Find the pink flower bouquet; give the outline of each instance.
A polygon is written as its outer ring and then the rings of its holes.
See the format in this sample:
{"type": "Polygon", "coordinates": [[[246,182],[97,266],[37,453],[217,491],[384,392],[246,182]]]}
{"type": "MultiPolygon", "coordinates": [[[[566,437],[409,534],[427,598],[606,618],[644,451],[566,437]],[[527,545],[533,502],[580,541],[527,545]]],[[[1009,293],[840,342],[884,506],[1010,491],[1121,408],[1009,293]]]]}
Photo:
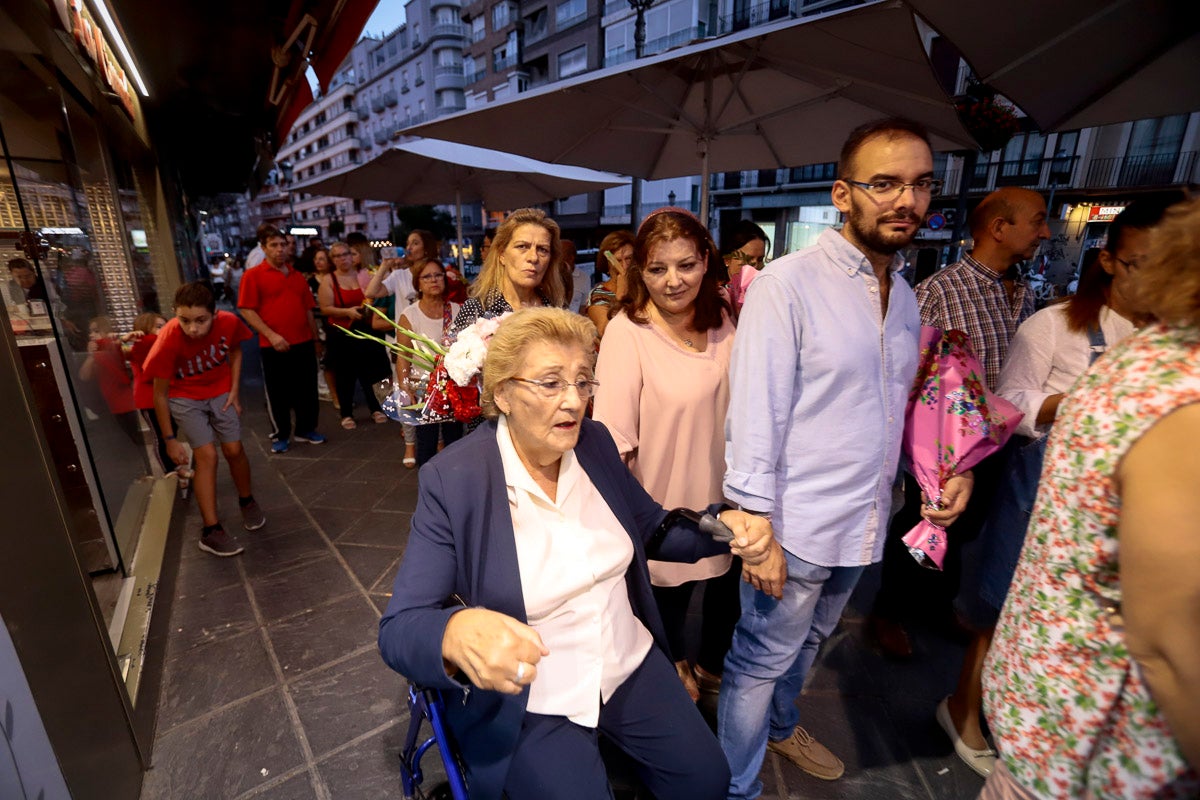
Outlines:
{"type": "MultiPolygon", "coordinates": [[[[942,492],[949,478],[970,469],[1003,447],[1024,415],[1013,404],[994,394],[985,386],[982,368],[972,349],[969,337],[963,332],[922,326],[920,338],[920,365],[908,403],[902,444],[912,472],[931,505],[939,508],[942,492]]],[[[945,529],[924,519],[902,538],[913,557],[923,566],[941,570],[947,542],[945,529]]]]}

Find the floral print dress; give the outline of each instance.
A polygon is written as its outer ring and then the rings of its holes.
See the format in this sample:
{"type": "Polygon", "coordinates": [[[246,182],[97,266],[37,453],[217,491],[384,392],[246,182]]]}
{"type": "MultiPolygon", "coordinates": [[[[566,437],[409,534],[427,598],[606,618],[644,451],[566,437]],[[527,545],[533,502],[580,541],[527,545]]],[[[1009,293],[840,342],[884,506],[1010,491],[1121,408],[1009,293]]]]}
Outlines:
{"type": "Polygon", "coordinates": [[[1018,783],[1041,798],[1130,799],[1200,798],[1200,775],[1188,766],[1127,647],[1123,631],[1118,530],[1120,503],[1114,471],[1126,452],[1160,419],[1182,406],[1200,401],[1200,329],[1156,326],[1133,335],[1110,350],[1077,383],[1062,406],[1054,426],[1030,527],[984,670],[985,711],[1003,761],[1018,783]]]}

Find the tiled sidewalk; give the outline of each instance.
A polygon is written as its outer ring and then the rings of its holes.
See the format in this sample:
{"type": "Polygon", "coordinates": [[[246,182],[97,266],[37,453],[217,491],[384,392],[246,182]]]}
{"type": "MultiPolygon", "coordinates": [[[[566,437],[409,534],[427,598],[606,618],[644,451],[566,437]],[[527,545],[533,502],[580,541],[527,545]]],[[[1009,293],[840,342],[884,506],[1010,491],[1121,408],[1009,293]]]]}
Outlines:
{"type": "MultiPolygon", "coordinates": [[[[350,432],[341,431],[327,402],[322,404],[322,428],[331,441],[321,446],[297,444],[284,456],[269,456],[261,401],[248,392],[245,421],[256,496],[268,515],[268,526],[252,535],[240,530],[234,493],[222,466],[220,504],[231,532],[236,529],[247,550],[239,558],[219,559],[197,550],[198,515],[189,500],[182,535],[173,538],[166,559],[177,563],[153,764],[146,778],[142,800],[256,798],[275,800],[382,800],[401,797],[396,757],[407,722],[403,679],[382,664],[375,647],[376,625],[406,540],[416,497],[416,473],[403,467],[400,426],[367,423],[350,432]]],[[[829,783],[809,777],[771,753],[762,771],[768,798],[972,800],[982,782],[954,757],[932,714],[936,701],[953,687],[962,647],[934,630],[917,629],[918,656],[903,666],[884,660],[863,642],[861,616],[874,592],[875,575],[870,570],[837,632],[826,647],[801,700],[805,726],[848,763],[845,777],[829,783]]]]}

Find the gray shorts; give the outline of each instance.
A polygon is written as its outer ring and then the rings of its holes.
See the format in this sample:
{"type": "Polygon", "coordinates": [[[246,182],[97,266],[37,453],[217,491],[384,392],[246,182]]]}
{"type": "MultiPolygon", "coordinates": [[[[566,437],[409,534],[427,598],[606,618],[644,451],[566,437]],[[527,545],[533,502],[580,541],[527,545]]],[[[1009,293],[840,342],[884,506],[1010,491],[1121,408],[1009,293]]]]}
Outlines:
{"type": "Polygon", "coordinates": [[[228,392],[207,400],[197,400],[185,398],[169,398],[169,409],[179,428],[193,448],[198,448],[211,443],[215,440],[224,443],[240,441],[241,435],[240,419],[236,410],[231,406],[225,410],[221,410],[228,398],[228,392]]]}

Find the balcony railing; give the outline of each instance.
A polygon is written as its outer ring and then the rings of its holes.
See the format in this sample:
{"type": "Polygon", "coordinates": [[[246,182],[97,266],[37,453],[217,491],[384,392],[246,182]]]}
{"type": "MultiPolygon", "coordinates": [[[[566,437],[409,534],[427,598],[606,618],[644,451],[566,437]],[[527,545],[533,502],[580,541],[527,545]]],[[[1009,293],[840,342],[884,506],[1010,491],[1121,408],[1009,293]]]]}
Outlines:
{"type": "Polygon", "coordinates": [[[604,4],[603,13],[604,16],[608,16],[632,10],[628,0],[609,0],[604,4]]]}
{"type": "Polygon", "coordinates": [[[794,16],[791,0],[769,0],[769,2],[758,3],[729,15],[720,17],[718,21],[718,33],[723,34],[742,30],[769,22],[794,16]]]}
{"type": "Polygon", "coordinates": [[[438,115],[442,115],[454,113],[465,110],[465,99],[451,99],[444,102],[439,102],[435,107],[438,115]]]}
{"type": "Polygon", "coordinates": [[[386,106],[393,107],[397,105],[398,99],[396,92],[393,90],[389,90],[384,93],[383,99],[386,106]]]}
{"type": "Polygon", "coordinates": [[[464,84],[469,85],[475,83],[484,79],[487,74],[486,69],[464,73],[464,84]]]}
{"type": "Polygon", "coordinates": [[[556,18],[556,30],[564,30],[586,19],[587,15],[586,7],[581,11],[569,16],[563,16],[556,18]]]}
{"type": "Polygon", "coordinates": [[[449,65],[439,65],[434,68],[434,90],[457,89],[462,89],[465,83],[464,79],[463,68],[461,64],[453,64],[449,65]]]}
{"type": "Polygon", "coordinates": [[[431,38],[445,37],[458,38],[465,38],[467,34],[466,26],[460,23],[442,23],[433,25],[430,34],[431,38]]]}
{"type": "Polygon", "coordinates": [[[1096,159],[1091,162],[1087,171],[1086,184],[1087,188],[1171,185],[1193,182],[1196,174],[1196,151],[1188,151],[1177,154],[1162,154],[1129,157],[1096,159]]]}
{"type": "MultiPolygon", "coordinates": [[[[649,56],[706,36],[706,27],[701,25],[683,29],[667,36],[657,38],[646,42],[643,55],[649,56]]],[[[605,56],[604,66],[609,67],[635,59],[635,50],[622,48],[610,49],[605,56]]]]}
{"type": "Polygon", "coordinates": [[[383,145],[389,141],[390,135],[386,130],[379,130],[374,133],[374,142],[379,145],[383,145]]]}
{"type": "Polygon", "coordinates": [[[385,107],[382,98],[374,98],[371,102],[371,108],[373,112],[378,113],[382,113],[385,107]]]}
{"type": "MultiPolygon", "coordinates": [[[[1048,190],[1052,187],[1078,186],[1078,171],[1080,156],[1059,156],[1059,157],[993,161],[978,163],[969,178],[968,192],[984,192],[1007,186],[1017,186],[1037,190],[1048,190]]],[[[957,195],[960,187],[961,172],[956,170],[946,176],[943,193],[957,195]]]]}
{"type": "MultiPolygon", "coordinates": [[[[601,217],[606,218],[619,218],[628,220],[631,212],[632,203],[611,205],[603,205],[601,217]]],[[[665,200],[661,203],[639,203],[639,218],[643,218],[647,214],[667,204],[665,200]]],[[[677,199],[673,207],[683,208],[694,213],[699,213],[699,203],[689,200],[677,199]]]]}
{"type": "Polygon", "coordinates": [[[507,56],[502,58],[495,58],[493,61],[493,71],[498,73],[512,66],[516,66],[516,58],[507,56]]]}

